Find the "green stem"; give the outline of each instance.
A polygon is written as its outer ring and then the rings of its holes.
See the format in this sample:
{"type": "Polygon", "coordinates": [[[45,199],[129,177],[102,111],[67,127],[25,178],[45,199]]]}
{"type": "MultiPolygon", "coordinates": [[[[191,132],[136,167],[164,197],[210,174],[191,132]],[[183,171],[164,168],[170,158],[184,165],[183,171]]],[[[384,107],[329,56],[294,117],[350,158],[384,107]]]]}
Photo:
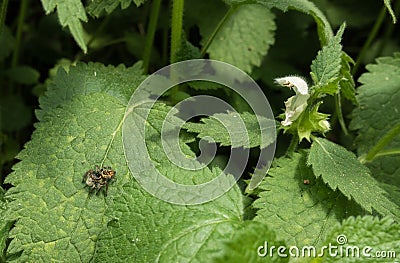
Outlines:
{"type": "Polygon", "coordinates": [[[335,100],[336,111],[339,123],[343,131],[346,136],[348,135],[348,130],[347,130],[345,122],[343,116],[341,102],[341,97],[339,92],[338,94],[336,94],[334,98],[335,100]]]}
{"type": "MultiPolygon", "coordinates": [[[[388,23],[388,24],[386,27],[386,28],[383,39],[380,44],[378,49],[378,53],[376,54],[382,54],[382,52],[385,46],[388,42],[395,28],[395,24],[393,23],[388,23]]],[[[395,4],[394,9],[394,13],[396,17],[399,15],[400,9],[400,1],[396,1],[395,4]]]]}
{"type": "Polygon", "coordinates": [[[106,16],[103,21],[102,21],[100,25],[92,35],[87,43],[87,46],[90,47],[90,46],[94,41],[100,34],[108,24],[110,22],[111,16],[109,15],[110,16],[106,16]]]}
{"type": "Polygon", "coordinates": [[[376,21],[364,45],[356,60],[355,66],[353,68],[352,73],[353,77],[357,72],[360,66],[360,65],[369,49],[373,41],[376,37],[381,26],[382,25],[386,15],[386,7],[383,7],[380,12],[376,21]]]}
{"type": "Polygon", "coordinates": [[[177,53],[180,49],[182,41],[182,32],[183,18],[184,4],[184,0],[173,0],[172,9],[171,31],[171,43],[170,58],[170,62],[173,63],[177,61],[176,55],[177,53]]]}
{"type": "Polygon", "coordinates": [[[204,56],[212,42],[215,37],[223,25],[226,21],[236,10],[238,6],[231,6],[230,8],[224,16],[220,21],[210,36],[207,40],[204,46],[202,47],[201,52],[201,57],[205,57],[204,56]]]}
{"type": "Polygon", "coordinates": [[[383,150],[381,151],[375,155],[375,158],[384,156],[393,155],[399,155],[400,153],[400,148],[398,149],[383,150]]]}
{"type": "Polygon", "coordinates": [[[289,145],[288,149],[286,153],[286,156],[291,156],[293,154],[297,147],[299,143],[299,138],[297,134],[294,134],[292,137],[291,141],[289,145]]]}
{"type": "MultiPolygon", "coordinates": [[[[400,123],[399,123],[395,126],[384,135],[377,143],[367,154],[364,162],[371,162],[382,150],[388,143],[390,143],[395,136],[399,136],[400,132],[400,123]]],[[[384,154],[387,155],[387,154],[388,153],[384,154]]]]}
{"type": "Polygon", "coordinates": [[[95,49],[90,47],[91,45],[96,39],[104,29],[106,26],[110,21],[111,16],[106,16],[105,18],[100,25],[92,35],[87,43],[88,51],[85,53],[82,52],[84,51],[80,51],[75,57],[73,61],[73,64],[77,63],[79,61],[84,57],[89,55],[93,49],[96,50],[101,49],[99,48],[103,48],[108,45],[106,44],[105,44],[100,47],[96,47],[95,49]]]}
{"type": "Polygon", "coordinates": [[[3,0],[1,7],[0,14],[0,35],[1,35],[5,19],[7,11],[8,1],[9,0],[3,0]]]}
{"type": "Polygon", "coordinates": [[[22,0],[20,7],[18,18],[18,21],[16,35],[16,41],[13,54],[11,63],[11,67],[13,67],[17,66],[19,58],[20,46],[23,28],[24,26],[24,21],[26,16],[29,0],[22,0]]]}
{"type": "Polygon", "coordinates": [[[146,41],[143,54],[143,72],[145,75],[148,71],[148,68],[150,63],[151,53],[153,45],[154,37],[156,29],[159,12],[161,4],[161,0],[154,0],[153,4],[152,4],[149,23],[147,33],[146,41]]]}

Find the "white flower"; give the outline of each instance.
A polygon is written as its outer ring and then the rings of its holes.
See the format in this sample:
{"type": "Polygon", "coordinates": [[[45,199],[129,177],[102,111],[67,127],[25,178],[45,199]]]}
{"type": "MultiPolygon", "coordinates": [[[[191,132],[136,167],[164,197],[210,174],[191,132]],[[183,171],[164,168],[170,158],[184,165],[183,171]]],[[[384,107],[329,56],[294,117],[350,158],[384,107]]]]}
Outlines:
{"type": "Polygon", "coordinates": [[[307,101],[310,96],[308,92],[308,86],[305,80],[300,77],[294,76],[289,76],[281,78],[275,78],[275,82],[281,85],[286,87],[293,88],[296,94],[288,99],[285,103],[286,108],[285,113],[285,120],[280,123],[284,126],[288,126],[292,124],[301,114],[305,110],[307,106],[307,101]]]}
{"type": "Polygon", "coordinates": [[[288,76],[286,77],[281,78],[277,78],[276,77],[275,82],[282,86],[285,86],[293,89],[296,93],[297,94],[308,95],[308,86],[306,82],[303,78],[296,76],[288,76]]]}

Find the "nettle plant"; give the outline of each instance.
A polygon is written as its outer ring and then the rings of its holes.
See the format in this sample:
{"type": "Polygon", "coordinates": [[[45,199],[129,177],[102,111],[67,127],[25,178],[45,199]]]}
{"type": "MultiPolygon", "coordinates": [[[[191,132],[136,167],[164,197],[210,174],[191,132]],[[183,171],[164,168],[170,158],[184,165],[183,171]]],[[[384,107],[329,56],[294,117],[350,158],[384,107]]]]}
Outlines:
{"type": "MultiPolygon", "coordinates": [[[[0,193],[0,248],[2,261],[31,262],[121,262],[290,262],[364,262],[366,258],[325,255],[296,257],[280,250],[288,257],[279,256],[276,247],[313,246],[318,250],[324,246],[345,244],[336,237],[345,235],[348,245],[373,247],[373,251],[395,251],[399,259],[400,235],[400,161],[400,53],[376,59],[359,78],[360,85],[357,89],[353,77],[361,61],[354,62],[342,49],[345,23],[335,32],[321,10],[309,1],[226,0],[220,1],[171,0],[171,8],[160,0],[108,1],[41,1],[45,12],[67,29],[81,50],[65,56],[75,57],[74,61],[64,59],[58,62],[44,83],[38,83],[38,69],[18,65],[18,45],[13,49],[14,38],[11,28],[4,23],[8,0],[3,0],[0,24],[2,45],[0,56],[5,73],[1,75],[6,87],[21,84],[22,79],[34,89],[39,98],[39,109],[35,111],[37,121],[31,139],[17,156],[18,161],[4,180],[0,193]],[[269,171],[254,169],[257,151],[268,146],[261,143],[257,119],[246,103],[228,88],[212,83],[183,84],[169,90],[156,104],[145,119],[139,114],[134,118],[137,123],[147,123],[146,135],[137,134],[136,141],[146,141],[147,149],[137,148],[138,152],[151,159],[159,172],[179,183],[194,184],[210,181],[222,171],[230,148],[248,147],[252,149],[248,168],[236,185],[217,199],[198,205],[175,205],[159,199],[146,192],[134,178],[125,158],[122,137],[122,126],[130,97],[150,72],[170,63],[197,58],[209,58],[230,63],[249,74],[260,83],[274,109],[278,131],[276,156],[269,171]],[[224,127],[212,116],[191,119],[183,127],[179,136],[180,149],[190,158],[199,153],[198,140],[211,138],[220,145],[215,160],[203,169],[188,172],[170,161],[160,142],[161,128],[168,113],[176,103],[195,94],[206,94],[222,98],[236,108],[248,131],[249,144],[233,143],[224,127]],[[312,44],[318,39],[321,49],[308,62],[311,70],[296,71],[291,63],[298,62],[294,56],[302,57],[304,45],[290,31],[285,44],[278,45],[279,38],[275,36],[282,24],[290,27],[289,19],[296,19],[313,29],[307,37],[312,44]],[[267,176],[256,187],[247,187],[249,180],[257,172],[267,176]],[[130,19],[137,21],[138,33],[133,33],[117,22],[130,23],[130,19]],[[130,66],[109,66],[89,61],[97,58],[105,63],[134,64],[130,66]],[[291,60],[280,64],[276,62],[287,52],[291,60]],[[349,132],[343,111],[351,121],[349,132]],[[301,15],[297,17],[287,10],[298,11],[301,15]],[[8,58],[12,53],[13,57],[8,70],[8,58]]],[[[19,44],[28,5],[27,1],[22,1],[16,38],[19,44]]],[[[217,113],[232,126],[236,126],[230,112],[217,113]]],[[[387,0],[382,6],[390,11],[394,23],[396,17],[387,0]]],[[[383,11],[378,21],[386,17],[383,11]]]]}

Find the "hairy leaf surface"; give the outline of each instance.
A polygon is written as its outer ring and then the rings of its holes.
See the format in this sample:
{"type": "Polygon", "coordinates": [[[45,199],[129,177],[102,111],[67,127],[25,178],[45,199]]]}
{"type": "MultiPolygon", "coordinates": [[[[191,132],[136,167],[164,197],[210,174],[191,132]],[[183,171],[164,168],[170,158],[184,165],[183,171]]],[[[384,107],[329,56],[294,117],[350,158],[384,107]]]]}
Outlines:
{"type": "Polygon", "coordinates": [[[306,164],[305,153],[294,153],[291,158],[280,158],[276,160],[260,187],[262,191],[259,195],[260,198],[254,202],[254,207],[258,209],[255,220],[266,223],[273,229],[279,230],[279,236],[285,240],[286,245],[290,246],[294,245],[299,246],[310,245],[319,246],[324,241],[324,237],[331,227],[345,218],[349,215],[360,213],[360,209],[355,203],[350,201],[338,191],[332,191],[326,186],[322,180],[315,178],[312,171],[306,164]]]}
{"type": "MultiPolygon", "coordinates": [[[[55,261],[84,262],[104,260],[108,261],[129,260],[139,262],[153,261],[158,258],[162,260],[184,261],[210,257],[219,250],[215,247],[226,239],[241,222],[242,201],[239,189],[236,185],[225,195],[207,204],[195,206],[181,206],[169,204],[148,194],[134,180],[127,167],[122,145],[121,125],[130,96],[143,78],[139,65],[127,69],[123,67],[105,67],[98,64],[79,64],[67,73],[61,68],[41,101],[41,109],[37,115],[39,120],[32,138],[18,157],[22,161],[13,167],[14,172],[7,177],[7,182],[14,186],[7,193],[6,197],[10,202],[4,219],[17,222],[9,234],[12,239],[7,254],[16,261],[50,262],[55,261]],[[83,174],[95,165],[111,166],[116,172],[115,180],[110,183],[107,196],[102,192],[91,194],[82,182],[83,174]]],[[[215,177],[221,171],[205,169],[196,172],[184,173],[161,154],[162,147],[159,141],[154,141],[151,136],[157,134],[159,130],[149,127],[148,150],[152,160],[163,174],[182,183],[206,181],[215,177]]],[[[160,105],[155,108],[147,121],[160,128],[166,113],[171,109],[166,106],[160,105]]],[[[195,154],[181,141],[184,151],[189,155],[195,154]]]]}
{"type": "MultiPolygon", "coordinates": [[[[377,59],[375,64],[366,65],[369,72],[363,74],[359,80],[363,85],[357,89],[357,98],[359,105],[353,112],[354,117],[350,125],[351,129],[357,130],[358,134],[356,140],[358,156],[366,155],[389,130],[400,123],[400,108],[399,104],[400,98],[400,53],[396,53],[391,57],[384,57],[377,59]]],[[[400,169],[399,154],[378,157],[366,165],[371,169],[373,176],[382,182],[395,185],[400,188],[400,169]]],[[[391,141],[383,150],[400,150],[400,135],[396,135],[391,141]]]]}
{"type": "Polygon", "coordinates": [[[388,217],[380,219],[376,217],[368,216],[362,217],[351,217],[336,225],[329,233],[326,240],[326,245],[330,244],[338,246],[337,239],[344,240],[346,241],[343,247],[344,251],[343,256],[338,255],[334,257],[325,252],[322,262],[338,262],[342,263],[353,262],[395,262],[400,259],[400,225],[392,219],[388,217]],[[368,247],[372,249],[364,251],[371,255],[371,257],[363,256],[363,252],[363,249],[368,247]],[[346,256],[346,251],[347,247],[352,249],[347,250],[350,256],[346,256]],[[351,257],[352,253],[354,253],[355,257],[351,257]],[[359,256],[357,258],[357,247],[359,256]]]}
{"type": "Polygon", "coordinates": [[[395,217],[400,215],[399,207],[388,199],[385,195],[386,193],[371,175],[369,169],[358,161],[353,153],[349,152],[345,148],[327,140],[322,138],[315,138],[312,144],[308,160],[308,164],[312,165],[312,169],[317,177],[321,176],[323,181],[327,183],[332,190],[339,189],[347,198],[351,198],[369,212],[371,213],[373,208],[383,215],[390,215],[395,217]]]}

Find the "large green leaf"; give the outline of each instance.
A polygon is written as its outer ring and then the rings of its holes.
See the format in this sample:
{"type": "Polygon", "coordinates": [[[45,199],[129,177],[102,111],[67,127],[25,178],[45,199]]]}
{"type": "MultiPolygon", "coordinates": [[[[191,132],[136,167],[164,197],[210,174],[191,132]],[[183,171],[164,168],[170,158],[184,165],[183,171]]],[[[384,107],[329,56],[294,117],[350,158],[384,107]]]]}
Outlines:
{"type": "Polygon", "coordinates": [[[47,15],[52,12],[57,8],[57,12],[60,23],[63,27],[67,25],[71,33],[77,43],[86,54],[87,48],[86,43],[84,37],[84,30],[80,21],[87,22],[86,12],[80,0],[70,0],[66,1],[62,0],[41,0],[44,9],[47,15]]]}
{"type": "Polygon", "coordinates": [[[396,217],[400,215],[400,210],[398,206],[392,202],[385,196],[385,192],[371,175],[369,169],[358,161],[353,153],[334,143],[322,138],[314,138],[308,158],[308,164],[312,165],[312,169],[317,177],[321,176],[323,181],[328,184],[330,188],[334,190],[339,189],[347,198],[351,198],[369,212],[371,213],[373,208],[382,215],[388,215],[396,217]]]}
{"type": "Polygon", "coordinates": [[[305,153],[294,153],[291,158],[280,158],[275,161],[274,166],[270,170],[260,187],[262,191],[259,195],[260,198],[254,202],[254,207],[258,209],[255,220],[266,223],[273,229],[279,233],[279,237],[285,240],[287,246],[302,246],[309,245],[320,246],[327,232],[334,225],[350,215],[357,214],[361,212],[359,208],[354,202],[350,201],[338,191],[333,191],[326,186],[322,180],[315,178],[312,171],[306,164],[305,153]]]}
{"type": "MultiPolygon", "coordinates": [[[[356,140],[358,156],[366,155],[378,142],[388,132],[395,126],[400,124],[399,112],[400,90],[400,53],[395,53],[393,57],[384,57],[377,59],[376,64],[371,64],[367,65],[368,72],[363,74],[359,80],[363,85],[357,89],[357,98],[359,102],[359,106],[353,112],[353,119],[349,127],[359,132],[356,140]]],[[[380,181],[400,187],[400,169],[399,154],[378,157],[371,162],[367,164],[371,171],[373,176],[380,181]]],[[[383,150],[400,150],[400,136],[397,134],[383,150]]]]}
{"type": "MultiPolygon", "coordinates": [[[[269,9],[260,5],[245,5],[231,9],[230,12],[219,29],[208,49],[211,58],[229,63],[243,70],[249,74],[254,66],[260,66],[263,58],[267,53],[269,46],[273,44],[274,40],[274,33],[275,27],[274,16],[269,9]]],[[[207,40],[208,36],[203,39],[207,40]]]]}
{"type": "MultiPolygon", "coordinates": [[[[41,109],[38,113],[39,122],[31,140],[17,158],[22,159],[14,168],[14,172],[7,177],[7,182],[14,186],[7,193],[7,199],[11,201],[8,205],[5,220],[17,222],[10,233],[11,242],[7,253],[17,261],[49,262],[54,261],[82,262],[95,261],[122,261],[143,262],[169,259],[179,262],[212,257],[221,241],[227,239],[241,221],[242,201],[240,192],[236,186],[223,196],[207,204],[195,206],[182,206],[169,204],[148,194],[134,180],[127,167],[122,144],[121,125],[130,96],[142,79],[140,67],[124,68],[105,67],[98,64],[79,65],[70,69],[68,74],[61,68],[41,103],[41,109]],[[82,180],[83,174],[94,166],[102,163],[109,165],[116,171],[116,179],[110,183],[107,197],[102,193],[91,195],[82,180]]],[[[159,170],[170,178],[183,182],[206,181],[216,176],[221,171],[205,169],[185,174],[182,169],[175,167],[161,152],[163,146],[151,136],[158,134],[163,120],[170,109],[164,105],[158,105],[146,121],[152,124],[147,134],[149,154],[159,170]]],[[[193,156],[187,145],[184,151],[193,156]]],[[[143,116],[138,116],[138,121],[144,122],[143,116]]]]}
{"type": "MultiPolygon", "coordinates": [[[[395,262],[400,259],[400,225],[388,217],[380,219],[376,217],[368,216],[363,217],[351,217],[343,221],[342,224],[337,224],[329,233],[326,240],[325,245],[329,246],[330,245],[342,247],[344,252],[335,256],[333,254],[330,256],[327,249],[321,262],[338,262],[342,263],[353,262],[361,263],[366,262],[395,262]],[[371,257],[363,255],[363,252],[369,254],[371,257]]],[[[341,250],[335,250],[338,252],[341,250]]]]}

